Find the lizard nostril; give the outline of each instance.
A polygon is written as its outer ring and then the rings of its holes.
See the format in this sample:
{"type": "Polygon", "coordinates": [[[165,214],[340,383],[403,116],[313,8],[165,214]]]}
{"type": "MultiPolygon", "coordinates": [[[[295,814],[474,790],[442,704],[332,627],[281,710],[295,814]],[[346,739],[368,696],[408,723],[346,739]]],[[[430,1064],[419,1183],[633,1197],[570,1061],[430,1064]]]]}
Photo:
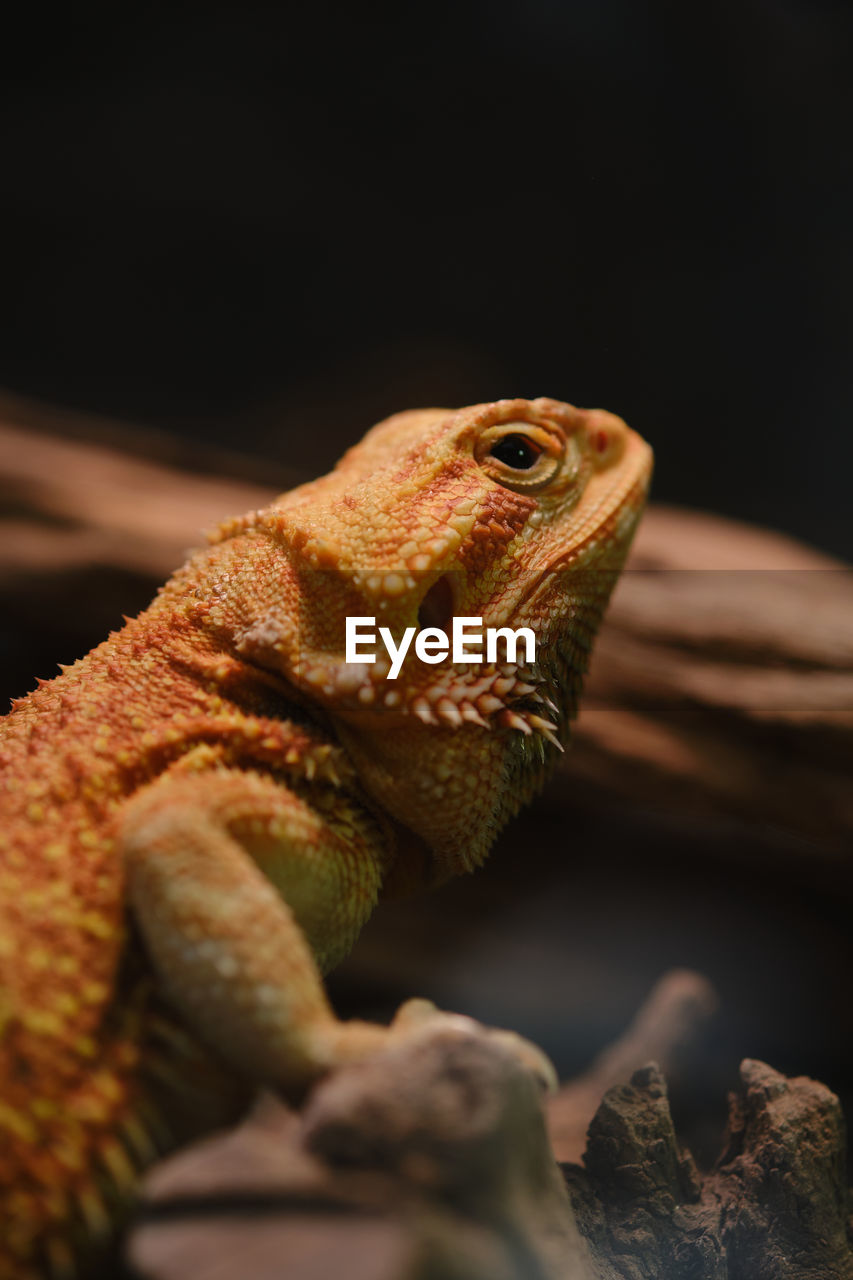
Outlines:
{"type": "Polygon", "coordinates": [[[429,589],[422,600],[418,613],[418,624],[421,629],[432,627],[447,631],[449,623],[453,616],[453,594],[449,575],[442,575],[429,589]]]}

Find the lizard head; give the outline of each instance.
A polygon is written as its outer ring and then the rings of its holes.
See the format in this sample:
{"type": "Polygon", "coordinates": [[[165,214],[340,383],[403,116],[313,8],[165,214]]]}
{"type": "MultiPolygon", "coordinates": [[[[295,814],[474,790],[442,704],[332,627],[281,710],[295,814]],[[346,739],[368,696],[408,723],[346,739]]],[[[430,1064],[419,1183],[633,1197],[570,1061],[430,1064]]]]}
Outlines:
{"type": "Polygon", "coordinates": [[[292,491],[252,518],[252,529],[271,537],[281,553],[279,595],[249,618],[237,644],[244,656],[282,673],[300,697],[324,708],[350,752],[365,785],[398,820],[425,840],[447,873],[481,861],[496,829],[536,790],[566,742],[594,635],[642,510],[651,472],[651,450],[619,417],[544,398],[503,400],[458,410],[425,410],[395,415],[370,430],[329,475],[292,491]],[[455,660],[452,650],[436,661],[439,645],[416,648],[418,633],[432,627],[451,634],[454,619],[481,618],[484,632],[526,629],[534,637],[535,655],[521,641],[514,652],[500,633],[490,662],[483,647],[468,641],[467,652],[482,650],[482,662],[455,660]],[[377,660],[346,661],[346,618],[375,619],[376,644],[361,643],[377,660]],[[385,628],[393,651],[389,654],[378,629],[385,628]]]}

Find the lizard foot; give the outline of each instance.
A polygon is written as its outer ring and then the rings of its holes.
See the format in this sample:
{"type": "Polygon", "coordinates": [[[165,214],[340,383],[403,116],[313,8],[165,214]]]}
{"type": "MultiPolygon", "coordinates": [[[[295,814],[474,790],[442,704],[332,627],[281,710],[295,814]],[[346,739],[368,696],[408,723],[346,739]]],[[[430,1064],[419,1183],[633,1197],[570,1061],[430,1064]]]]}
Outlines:
{"type": "Polygon", "coordinates": [[[545,1092],[557,1093],[559,1083],[555,1068],[544,1052],[531,1042],[514,1032],[486,1027],[471,1017],[442,1011],[431,1001],[414,997],[401,1005],[394,1017],[389,1029],[392,1040],[430,1035],[438,1031],[447,1030],[462,1035],[483,1035],[516,1058],[539,1082],[545,1092]]]}

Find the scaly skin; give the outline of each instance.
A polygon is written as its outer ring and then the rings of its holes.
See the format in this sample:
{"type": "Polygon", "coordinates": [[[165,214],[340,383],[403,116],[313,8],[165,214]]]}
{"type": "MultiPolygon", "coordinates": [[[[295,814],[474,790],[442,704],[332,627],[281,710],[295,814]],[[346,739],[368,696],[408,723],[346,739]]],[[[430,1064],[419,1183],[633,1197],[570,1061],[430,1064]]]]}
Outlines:
{"type": "Polygon", "coordinates": [[[219,1120],[259,1082],[297,1096],[328,1069],[381,1049],[390,1036],[417,1035],[423,1008],[415,1005],[389,1028],[334,1019],[319,976],[347,953],[381,893],[437,881],[481,864],[497,831],[540,787],[565,742],[596,627],[626,553],[646,495],[652,455],[642,440],[614,416],[542,399],[400,414],[374,428],[331,474],[281,497],[268,508],[229,522],[167,583],[149,609],[87,656],[19,702],[0,726],[0,966],[0,1277],[21,1280],[65,1267],[114,1219],[141,1166],[183,1134],[219,1120]],[[532,627],[538,639],[533,667],[424,664],[410,650],[397,681],[386,680],[388,663],[344,663],[345,616],[374,616],[397,635],[420,620],[449,630],[452,615],[482,616],[485,626],[532,627]],[[162,1120],[188,1122],[161,1134],[162,1120]]]}

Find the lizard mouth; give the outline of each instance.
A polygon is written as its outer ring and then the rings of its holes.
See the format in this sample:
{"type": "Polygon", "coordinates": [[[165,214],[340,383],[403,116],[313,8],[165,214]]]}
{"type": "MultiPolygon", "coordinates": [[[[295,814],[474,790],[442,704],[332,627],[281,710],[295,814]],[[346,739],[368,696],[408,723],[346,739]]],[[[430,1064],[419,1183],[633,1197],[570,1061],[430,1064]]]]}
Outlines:
{"type": "MultiPolygon", "coordinates": [[[[557,736],[557,725],[537,714],[538,710],[557,713],[557,708],[537,689],[538,679],[532,672],[523,673],[514,664],[498,663],[479,677],[456,668],[436,674],[436,678],[428,685],[415,690],[412,697],[404,699],[405,715],[414,717],[425,725],[459,728],[467,722],[486,729],[498,726],[517,730],[528,736],[532,734],[546,738],[562,751],[562,745],[557,736]],[[536,705],[540,700],[547,704],[541,708],[536,705]]],[[[457,594],[461,587],[459,572],[448,571],[440,576],[426,592],[418,608],[417,621],[418,629],[437,628],[446,635],[450,632],[457,609],[457,594]]]]}
{"type": "Polygon", "coordinates": [[[418,629],[437,628],[447,632],[454,615],[454,596],[451,575],[447,573],[438,578],[428,590],[420,604],[418,612],[418,629]]]}
{"type": "MultiPolygon", "coordinates": [[[[390,662],[342,662],[337,654],[316,653],[295,662],[285,675],[294,688],[326,703],[342,720],[387,728],[417,721],[427,726],[457,729],[467,724],[484,729],[513,729],[528,737],[544,738],[562,751],[558,726],[549,716],[559,717],[557,706],[546,696],[543,680],[537,672],[508,661],[491,661],[480,671],[448,663],[430,671],[427,678],[403,679],[398,683],[386,683],[390,662]]],[[[450,570],[440,575],[427,589],[417,609],[417,626],[420,631],[433,628],[450,635],[464,588],[461,572],[450,570]]]]}

